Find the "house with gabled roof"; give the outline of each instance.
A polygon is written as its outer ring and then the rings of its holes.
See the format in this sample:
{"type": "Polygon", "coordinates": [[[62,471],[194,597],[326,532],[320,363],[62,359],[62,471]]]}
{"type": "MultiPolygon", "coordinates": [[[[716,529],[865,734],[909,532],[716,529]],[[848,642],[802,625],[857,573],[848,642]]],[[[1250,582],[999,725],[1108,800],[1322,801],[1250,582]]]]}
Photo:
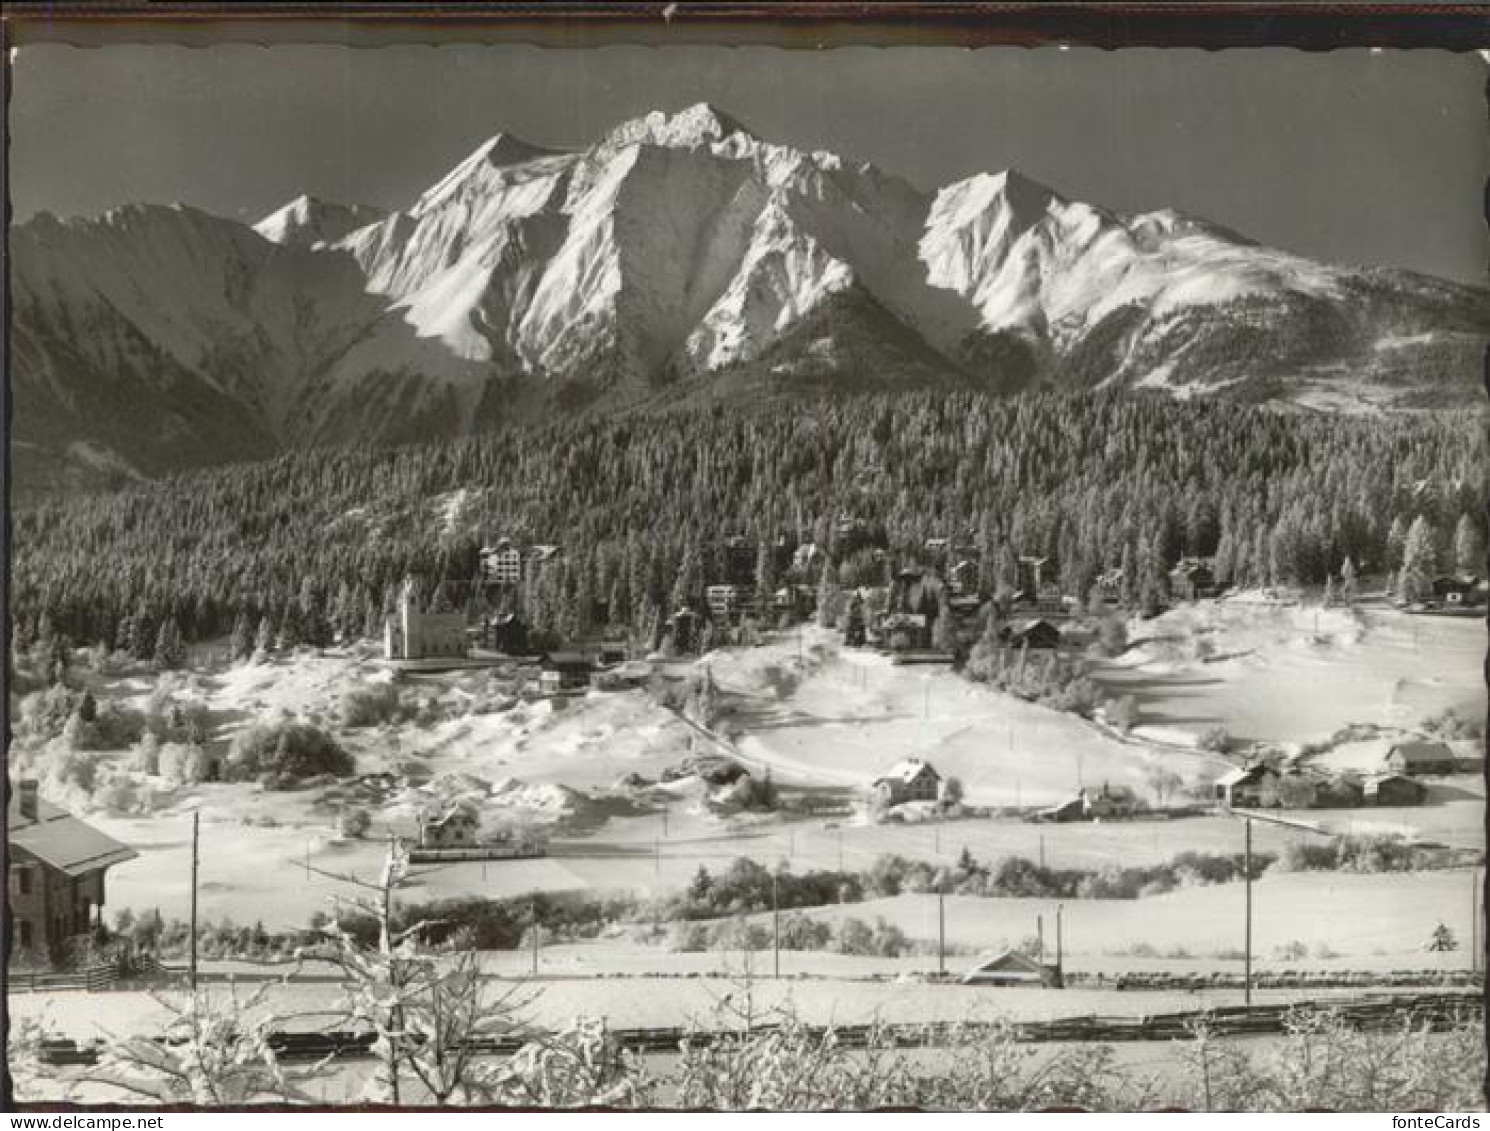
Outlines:
{"type": "Polygon", "coordinates": [[[70,939],[86,935],[101,922],[101,910],[105,901],[105,874],[109,868],[136,858],[139,853],[71,814],[38,798],[38,782],[23,778],[12,790],[7,807],[7,842],[9,862],[8,913],[14,926],[13,953],[31,960],[57,963],[63,959],[70,939]]]}
{"type": "Polygon", "coordinates": [[[1059,968],[1055,965],[1041,961],[1019,951],[1009,950],[981,961],[963,975],[960,981],[966,985],[1021,986],[1033,987],[1052,986],[1059,987],[1061,980],[1059,968]]]}
{"type": "Polygon", "coordinates": [[[892,806],[911,801],[935,801],[939,797],[942,778],[932,765],[919,759],[907,758],[898,762],[884,775],[874,781],[872,787],[885,804],[892,806]]]}
{"type": "Polygon", "coordinates": [[[1414,776],[1452,774],[1457,770],[1457,758],[1445,743],[1425,740],[1399,742],[1390,748],[1384,759],[1385,766],[1392,773],[1414,776]]]}
{"type": "Polygon", "coordinates": [[[427,814],[421,815],[419,825],[420,847],[428,848],[472,847],[477,843],[480,823],[480,811],[475,801],[469,798],[459,798],[427,814]]]}

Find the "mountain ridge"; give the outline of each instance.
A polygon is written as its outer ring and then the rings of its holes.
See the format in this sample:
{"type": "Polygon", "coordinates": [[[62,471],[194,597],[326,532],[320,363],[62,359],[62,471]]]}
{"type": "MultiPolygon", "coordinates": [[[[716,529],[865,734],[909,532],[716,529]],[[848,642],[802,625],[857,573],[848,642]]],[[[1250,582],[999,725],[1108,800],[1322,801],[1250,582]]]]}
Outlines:
{"type": "Polygon", "coordinates": [[[15,437],[53,465],[41,479],[93,474],[100,465],[138,475],[351,438],[372,442],[459,434],[501,420],[656,402],[660,392],[734,397],[962,383],[991,389],[1101,387],[1367,410],[1452,404],[1475,386],[1490,324],[1490,292],[1397,269],[1336,267],[1258,244],[1209,221],[1165,209],[1128,216],[1065,196],[1014,169],[973,175],[928,193],[870,164],[769,142],[721,109],[704,102],[669,115],[658,110],[615,125],[585,149],[554,150],[497,132],[402,209],[386,211],[298,196],[251,226],[185,206],[129,205],[88,221],[39,216],[12,228],[15,437]],[[141,410],[126,421],[93,418],[127,389],[141,410]],[[237,414],[247,423],[235,443],[222,416],[237,414]]]}

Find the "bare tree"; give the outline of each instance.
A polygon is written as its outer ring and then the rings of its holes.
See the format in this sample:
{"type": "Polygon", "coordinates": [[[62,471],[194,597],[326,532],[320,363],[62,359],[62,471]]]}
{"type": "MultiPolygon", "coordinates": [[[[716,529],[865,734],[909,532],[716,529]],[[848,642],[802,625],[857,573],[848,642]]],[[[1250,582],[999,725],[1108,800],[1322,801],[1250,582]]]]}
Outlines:
{"type": "Polygon", "coordinates": [[[440,1106],[472,1102],[489,1091],[489,1075],[478,1058],[490,1054],[493,1041],[521,1030],[516,1014],[532,1001],[521,997],[517,983],[493,993],[493,981],[483,976],[475,952],[468,949],[452,956],[433,953],[420,947],[421,938],[438,921],[422,920],[400,929],[395,926],[394,892],[408,878],[408,855],[397,840],[391,840],[385,864],[376,883],[329,871],[319,873],[370,894],[339,900],[340,912],[362,914],[378,923],[377,945],[364,948],[338,919],[322,929],[335,948],[331,958],[345,975],[344,1013],[349,1023],[370,1029],[379,1066],[368,1085],[367,1100],[397,1105],[415,1100],[440,1106]],[[423,1090],[417,1097],[408,1092],[411,1085],[423,1090]]]}
{"type": "Polygon", "coordinates": [[[280,1066],[269,1039],[282,1020],[268,1008],[267,996],[274,983],[264,983],[244,999],[233,985],[225,996],[200,989],[179,998],[152,994],[170,1016],[161,1034],[109,1038],[97,1064],[81,1077],[82,1081],[110,1086],[130,1095],[165,1104],[189,1104],[206,1107],[232,1107],[265,1102],[315,1102],[297,1084],[316,1073],[315,1066],[290,1075],[280,1066]]]}

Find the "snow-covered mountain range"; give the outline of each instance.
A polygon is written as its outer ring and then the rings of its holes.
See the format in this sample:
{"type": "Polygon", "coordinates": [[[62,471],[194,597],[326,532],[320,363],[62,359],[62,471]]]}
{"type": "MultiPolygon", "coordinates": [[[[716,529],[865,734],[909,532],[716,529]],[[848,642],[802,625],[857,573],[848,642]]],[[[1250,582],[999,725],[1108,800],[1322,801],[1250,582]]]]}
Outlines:
{"type": "Polygon", "coordinates": [[[1164,210],[1128,217],[1067,198],[1013,171],[975,176],[928,194],[872,166],[767,142],[708,104],[623,122],[584,151],[552,152],[499,133],[402,210],[390,212],[299,197],[252,227],[182,206],[132,205],[86,221],[40,215],[11,230],[13,440],[18,472],[54,481],[72,469],[149,475],[200,464],[264,456],[297,444],[430,438],[548,413],[709,398],[954,385],[1008,392],[1034,386],[1150,389],[1176,396],[1219,395],[1345,408],[1457,404],[1475,388],[1490,324],[1490,293],[1404,271],[1332,267],[1258,245],[1212,224],[1164,210]]]}

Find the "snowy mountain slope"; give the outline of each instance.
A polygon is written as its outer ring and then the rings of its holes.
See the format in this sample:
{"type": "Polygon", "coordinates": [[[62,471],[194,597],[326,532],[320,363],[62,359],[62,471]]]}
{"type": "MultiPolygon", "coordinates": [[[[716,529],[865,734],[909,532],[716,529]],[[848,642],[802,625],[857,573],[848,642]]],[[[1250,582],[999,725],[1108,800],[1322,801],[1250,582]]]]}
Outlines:
{"type": "Polygon", "coordinates": [[[275,243],[316,247],[335,242],[355,230],[378,221],[384,215],[381,210],[366,206],[340,204],[302,195],[273,212],[253,226],[256,232],[275,243]]]}
{"type": "Polygon", "coordinates": [[[583,407],[621,408],[677,400],[953,384],[1010,393],[1031,386],[1131,388],[1177,396],[1218,395],[1336,407],[1452,404],[1475,386],[1490,320],[1488,293],[1400,271],[1337,268],[1257,245],[1218,226],[1163,210],[1128,218],[1063,196],[1013,171],[972,177],[930,194],[871,166],[763,140],[714,106],[624,121],[586,149],[558,153],[497,133],[404,209],[388,213],[299,197],[252,227],[179,206],[128,206],[91,221],[37,217],[11,230],[15,436],[52,481],[104,467],[122,475],[269,454],[290,445],[346,440],[422,439],[583,407]]]}

